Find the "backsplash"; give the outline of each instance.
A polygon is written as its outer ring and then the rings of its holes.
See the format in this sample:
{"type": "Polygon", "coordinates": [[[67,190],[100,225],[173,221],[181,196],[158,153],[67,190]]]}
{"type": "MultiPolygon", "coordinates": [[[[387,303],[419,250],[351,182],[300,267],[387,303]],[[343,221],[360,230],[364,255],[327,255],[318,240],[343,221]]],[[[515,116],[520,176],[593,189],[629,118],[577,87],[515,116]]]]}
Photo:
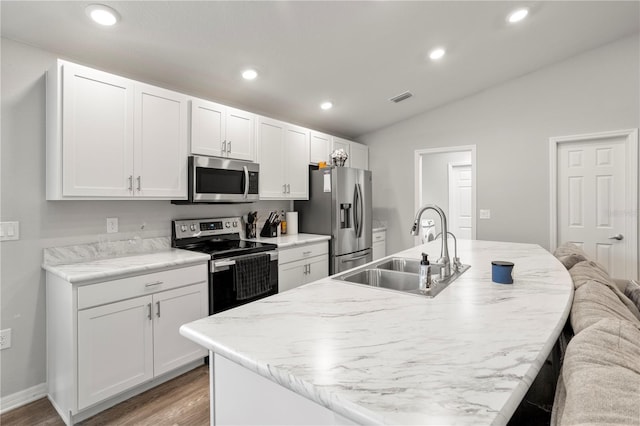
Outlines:
{"type": "Polygon", "coordinates": [[[98,259],[109,258],[124,256],[140,253],[146,253],[170,249],[171,246],[170,237],[165,237],[145,238],[136,237],[128,239],[113,241],[109,241],[102,237],[98,242],[76,245],[46,248],[43,249],[43,264],[48,265],[56,265],[81,262],[98,259]]]}

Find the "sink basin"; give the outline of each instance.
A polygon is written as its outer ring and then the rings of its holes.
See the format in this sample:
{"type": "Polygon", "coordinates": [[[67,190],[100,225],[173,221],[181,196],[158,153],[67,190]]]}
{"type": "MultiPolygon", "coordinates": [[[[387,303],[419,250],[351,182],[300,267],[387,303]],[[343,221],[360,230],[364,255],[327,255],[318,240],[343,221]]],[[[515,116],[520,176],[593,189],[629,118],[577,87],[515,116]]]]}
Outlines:
{"type": "MultiPolygon", "coordinates": [[[[419,274],[420,265],[420,261],[416,259],[400,258],[390,258],[374,266],[379,269],[395,271],[404,272],[415,274],[419,274]]],[[[440,270],[440,266],[432,264],[431,266],[432,276],[438,275],[440,270]]]]}
{"type": "Polygon", "coordinates": [[[392,271],[383,269],[366,269],[345,276],[344,281],[391,289],[401,291],[409,292],[418,290],[419,282],[419,276],[415,274],[392,271]]]}
{"type": "Polygon", "coordinates": [[[420,261],[416,259],[402,258],[394,258],[384,259],[375,263],[356,268],[339,275],[332,277],[335,279],[375,287],[398,291],[406,293],[429,297],[434,297],[443,290],[469,268],[469,265],[463,265],[458,272],[452,271],[451,276],[443,280],[438,280],[440,266],[431,264],[433,282],[430,288],[425,291],[419,290],[419,269],[420,261]]]}

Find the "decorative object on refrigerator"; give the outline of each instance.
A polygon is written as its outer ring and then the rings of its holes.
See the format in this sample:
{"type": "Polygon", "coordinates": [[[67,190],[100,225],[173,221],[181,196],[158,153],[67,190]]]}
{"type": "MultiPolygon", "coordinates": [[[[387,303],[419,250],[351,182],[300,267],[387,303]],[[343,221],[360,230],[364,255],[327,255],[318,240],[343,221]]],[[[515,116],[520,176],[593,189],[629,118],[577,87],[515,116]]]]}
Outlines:
{"type": "Polygon", "coordinates": [[[331,153],[331,157],[333,165],[336,166],[343,167],[345,163],[348,158],[348,154],[341,148],[335,150],[331,153]]]}

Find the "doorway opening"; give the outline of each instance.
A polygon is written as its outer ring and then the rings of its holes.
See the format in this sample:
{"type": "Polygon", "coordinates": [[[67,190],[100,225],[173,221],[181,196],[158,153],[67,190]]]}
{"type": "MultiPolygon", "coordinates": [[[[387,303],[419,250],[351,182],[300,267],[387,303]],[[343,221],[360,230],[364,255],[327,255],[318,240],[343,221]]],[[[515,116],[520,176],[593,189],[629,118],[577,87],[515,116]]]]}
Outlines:
{"type": "MultiPolygon", "coordinates": [[[[424,204],[436,204],[444,210],[449,223],[449,230],[459,239],[476,239],[476,146],[472,145],[424,149],[415,151],[415,212],[424,204]]],[[[416,238],[416,244],[420,244],[441,232],[439,220],[435,220],[435,228],[433,222],[425,213],[421,226],[425,232],[421,232],[416,238]]]]}

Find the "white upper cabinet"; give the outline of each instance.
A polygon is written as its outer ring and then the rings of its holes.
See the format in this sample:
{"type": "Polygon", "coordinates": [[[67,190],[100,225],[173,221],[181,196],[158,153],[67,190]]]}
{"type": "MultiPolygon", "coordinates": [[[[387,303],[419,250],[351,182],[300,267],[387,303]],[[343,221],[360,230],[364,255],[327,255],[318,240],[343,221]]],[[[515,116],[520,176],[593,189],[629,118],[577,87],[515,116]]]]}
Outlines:
{"type": "Polygon", "coordinates": [[[231,158],[251,161],[255,161],[255,115],[251,113],[212,102],[193,98],[191,102],[191,154],[206,155],[231,158]]]}
{"type": "Polygon", "coordinates": [[[348,156],[347,160],[345,163],[345,167],[349,167],[367,170],[369,169],[368,154],[368,146],[337,137],[333,137],[333,142],[331,150],[331,153],[337,149],[344,149],[348,156]]]}
{"type": "Polygon", "coordinates": [[[187,141],[187,96],[65,61],[58,60],[56,64],[47,74],[47,139],[46,150],[47,200],[76,199],[126,199],[130,198],[171,199],[187,198],[186,170],[187,141]]]}
{"type": "Polygon", "coordinates": [[[308,199],[308,173],[309,143],[309,130],[265,117],[258,117],[258,160],[260,164],[260,173],[259,190],[261,199],[308,199]]]}
{"type": "Polygon", "coordinates": [[[327,164],[331,164],[331,160],[329,156],[333,137],[329,135],[315,131],[311,131],[310,136],[310,154],[309,163],[313,164],[317,164],[322,161],[326,162],[327,164]]]}
{"type": "Polygon", "coordinates": [[[367,146],[359,143],[351,142],[350,148],[351,150],[351,163],[350,167],[360,169],[369,170],[369,162],[368,160],[369,150],[367,146]]]}
{"type": "Polygon", "coordinates": [[[133,191],[136,197],[155,198],[172,198],[176,199],[185,196],[187,191],[187,173],[186,169],[187,147],[187,96],[178,93],[136,82],[135,91],[134,146],[134,171],[135,187],[133,191]]]}

